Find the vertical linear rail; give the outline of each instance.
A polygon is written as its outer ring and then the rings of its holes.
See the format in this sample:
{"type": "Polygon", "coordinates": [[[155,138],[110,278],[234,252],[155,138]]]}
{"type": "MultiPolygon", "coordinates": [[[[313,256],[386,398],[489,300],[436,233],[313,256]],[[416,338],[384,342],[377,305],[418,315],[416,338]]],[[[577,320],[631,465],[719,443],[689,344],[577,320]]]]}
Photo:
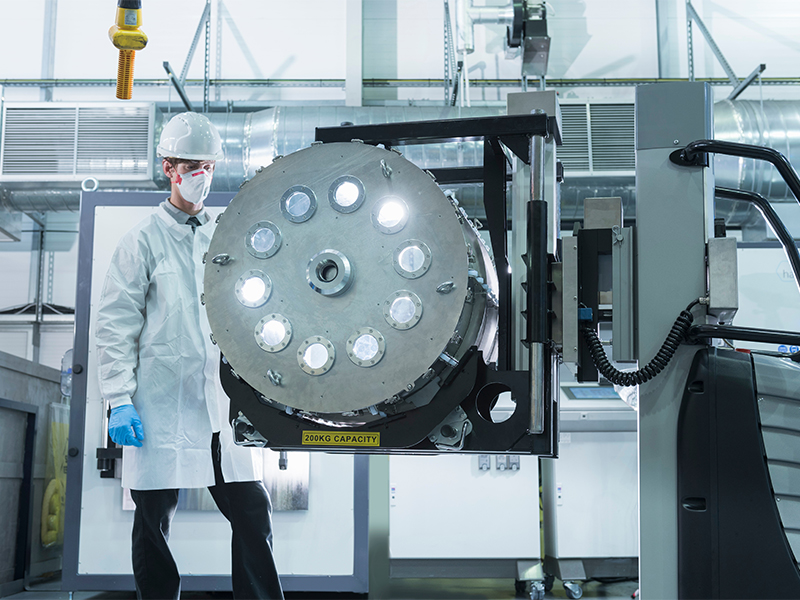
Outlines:
{"type": "Polygon", "coordinates": [[[687,8],[686,22],[687,32],[687,49],[688,71],[688,78],[689,82],[695,81],[694,70],[693,46],[692,18],[687,8]]]}
{"type": "Polygon", "coordinates": [[[210,20],[211,0],[206,0],[206,6],[203,19],[205,23],[204,26],[205,31],[204,50],[204,68],[203,91],[203,112],[207,113],[209,109],[209,97],[210,75],[209,71],[210,55],[210,20]]]}
{"type": "Polygon", "coordinates": [[[547,389],[545,363],[547,352],[546,345],[548,341],[547,313],[548,303],[547,207],[544,190],[544,137],[535,135],[531,137],[530,157],[531,169],[531,198],[527,206],[527,290],[526,301],[527,323],[527,340],[530,345],[529,349],[531,420],[528,431],[532,434],[538,434],[544,432],[544,399],[547,389]]]}
{"type": "Polygon", "coordinates": [[[506,158],[497,137],[487,137],[484,140],[484,201],[488,226],[493,249],[495,250],[495,261],[497,270],[499,293],[498,346],[498,370],[508,370],[513,368],[510,339],[511,331],[511,279],[508,269],[506,210],[506,158]],[[496,252],[502,248],[502,252],[496,252]]]}

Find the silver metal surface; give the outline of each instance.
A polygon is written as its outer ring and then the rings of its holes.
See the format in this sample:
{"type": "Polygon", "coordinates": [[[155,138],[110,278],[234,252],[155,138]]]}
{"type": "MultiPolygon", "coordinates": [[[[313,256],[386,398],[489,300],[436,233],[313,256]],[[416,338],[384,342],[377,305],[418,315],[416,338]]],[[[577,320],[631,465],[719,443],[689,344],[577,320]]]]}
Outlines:
{"type": "MultiPolygon", "coordinates": [[[[480,267],[482,275],[487,270],[481,255],[475,257],[476,267],[470,266],[463,228],[450,202],[429,177],[398,154],[362,143],[319,144],[284,157],[259,173],[238,193],[221,218],[209,248],[209,256],[228,253],[234,260],[226,267],[207,262],[204,289],[209,322],[222,352],[239,376],[270,400],[293,409],[327,414],[363,410],[415,388],[413,383],[429,370],[454,337],[470,291],[467,270],[480,267]],[[305,185],[318,197],[327,194],[333,181],[348,174],[362,181],[367,196],[362,207],[347,215],[334,210],[328,202],[319,204],[314,215],[305,222],[292,223],[281,212],[281,198],[290,186],[305,185]],[[300,349],[305,350],[317,336],[330,342],[332,352],[347,354],[347,342],[356,330],[365,327],[380,331],[385,340],[385,356],[367,370],[348,360],[332,360],[325,372],[309,376],[298,363],[300,349]],[[310,258],[330,248],[342,253],[352,265],[353,284],[337,297],[315,293],[305,277],[310,258]],[[397,274],[392,265],[395,248],[405,240],[424,241],[433,256],[429,270],[422,276],[411,280],[397,274]],[[257,268],[268,274],[274,286],[269,301],[257,310],[240,305],[233,294],[233,285],[244,272],[257,268]],[[256,258],[247,252],[242,241],[246,231],[259,221],[272,221],[281,227],[282,245],[278,254],[266,260],[256,258]],[[374,207],[390,194],[403,198],[410,214],[403,230],[393,234],[382,233],[370,223],[374,207]],[[284,349],[265,353],[253,337],[259,323],[272,312],[281,314],[292,326],[292,339],[284,349]],[[385,308],[398,298],[411,298],[417,326],[400,329],[386,326],[385,308]],[[266,374],[269,368],[282,374],[281,386],[273,386],[266,374]],[[438,285],[451,280],[455,286],[449,294],[436,293],[438,285]],[[379,161],[384,160],[393,170],[391,179],[384,178],[379,161]]],[[[465,330],[473,320],[481,323],[484,315],[476,302],[465,330]]],[[[466,341],[461,347],[485,340],[458,332],[466,341]]],[[[489,327],[480,334],[491,339],[496,331],[489,327]]]]}
{"type": "Polygon", "coordinates": [[[354,281],[353,265],[343,253],[333,249],[325,249],[310,258],[306,271],[306,281],[314,291],[325,296],[339,296],[348,290],[354,281]]]}
{"type": "MultiPolygon", "coordinates": [[[[705,244],[712,230],[714,176],[711,169],[680,169],[667,166],[674,147],[667,123],[691,139],[709,139],[712,135],[711,103],[713,95],[710,87],[702,83],[677,83],[637,87],[637,132],[640,138],[663,144],[636,148],[637,232],[636,265],[637,349],[639,364],[646,364],[656,355],[676,318],[689,302],[706,292],[705,244]]],[[[639,386],[640,580],[642,598],[678,598],[678,554],[676,497],[677,493],[677,421],[688,370],[697,351],[697,347],[682,345],[676,352],[671,362],[654,380],[639,386]]],[[[697,310],[696,322],[702,318],[697,310]]]]}
{"type": "Polygon", "coordinates": [[[738,276],[737,241],[733,238],[710,238],[708,242],[707,256],[708,260],[708,284],[709,298],[708,313],[716,317],[721,322],[730,322],[738,310],[738,276]]]}
{"type": "MultiPolygon", "coordinates": [[[[800,103],[792,101],[758,101],[738,100],[734,102],[726,100],[714,104],[714,139],[770,147],[780,152],[796,165],[800,155],[800,103]]],[[[785,200],[796,201],[777,171],[771,164],[757,160],[717,155],[713,161],[717,186],[754,191],[772,200],[785,200]]]]}
{"type": "Polygon", "coordinates": [[[563,265],[562,269],[563,283],[563,361],[569,363],[577,363],[578,356],[578,236],[565,236],[562,243],[563,265]]]}
{"type": "Polygon", "coordinates": [[[635,350],[634,321],[634,288],[633,257],[634,251],[633,228],[622,228],[615,226],[612,231],[612,343],[614,360],[619,362],[634,361],[636,357],[635,350]]]}
{"type": "Polygon", "coordinates": [[[530,400],[531,404],[531,412],[530,433],[537,434],[542,433],[544,429],[544,402],[546,385],[545,374],[545,361],[548,356],[548,352],[542,343],[531,343],[529,348],[530,358],[530,368],[531,396],[530,400]]]}
{"type": "Polygon", "coordinates": [[[592,198],[586,198],[584,205],[584,218],[583,229],[610,229],[614,227],[619,228],[623,226],[623,215],[622,202],[620,197],[605,198],[597,197],[592,198]]]}
{"type": "Polygon", "coordinates": [[[730,100],[734,100],[750,86],[760,75],[766,68],[766,64],[761,64],[759,65],[746,77],[732,90],[727,99],[730,100]]]}
{"type": "MultiPolygon", "coordinates": [[[[530,178],[531,194],[530,199],[533,201],[544,201],[545,197],[544,186],[545,182],[544,175],[544,163],[545,159],[544,152],[544,146],[545,140],[543,136],[533,135],[530,140],[531,173],[530,178]]],[[[543,114],[543,111],[537,109],[537,113],[543,114]]]]}

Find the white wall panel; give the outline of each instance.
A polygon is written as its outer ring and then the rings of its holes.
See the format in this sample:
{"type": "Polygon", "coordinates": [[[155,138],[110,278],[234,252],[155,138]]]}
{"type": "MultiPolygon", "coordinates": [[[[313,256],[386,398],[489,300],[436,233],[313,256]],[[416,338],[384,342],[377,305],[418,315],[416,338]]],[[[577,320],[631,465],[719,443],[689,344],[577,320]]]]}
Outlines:
{"type": "Polygon", "coordinates": [[[60,370],[62,358],[65,352],[73,347],[74,327],[72,323],[60,323],[56,324],[46,324],[41,327],[41,341],[40,358],[39,362],[44,365],[60,370]]]}
{"type": "Polygon", "coordinates": [[[30,360],[32,357],[32,347],[30,344],[31,328],[29,326],[15,325],[2,325],[0,328],[0,351],[4,352],[30,360]]]}

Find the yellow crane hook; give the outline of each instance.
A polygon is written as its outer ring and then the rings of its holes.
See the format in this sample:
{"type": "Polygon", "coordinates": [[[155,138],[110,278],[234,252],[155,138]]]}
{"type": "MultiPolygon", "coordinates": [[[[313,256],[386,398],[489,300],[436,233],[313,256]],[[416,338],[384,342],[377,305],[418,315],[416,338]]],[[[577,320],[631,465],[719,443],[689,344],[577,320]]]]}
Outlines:
{"type": "Polygon", "coordinates": [[[145,49],[148,39],[145,33],[138,28],[142,25],[141,6],[141,0],[118,0],[116,14],[116,22],[109,30],[109,37],[115,47],[119,49],[119,60],[116,93],[117,99],[130,99],[132,95],[134,64],[135,51],[145,49]]]}

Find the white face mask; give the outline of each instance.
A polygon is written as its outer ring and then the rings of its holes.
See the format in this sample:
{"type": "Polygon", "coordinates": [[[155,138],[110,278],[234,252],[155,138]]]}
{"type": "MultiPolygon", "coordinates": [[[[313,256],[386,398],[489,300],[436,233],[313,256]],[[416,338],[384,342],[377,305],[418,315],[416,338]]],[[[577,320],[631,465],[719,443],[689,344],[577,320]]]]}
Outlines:
{"type": "Polygon", "coordinates": [[[202,168],[182,174],[177,174],[177,187],[182,197],[188,202],[195,205],[201,204],[209,194],[212,178],[212,174],[202,168]]]}

